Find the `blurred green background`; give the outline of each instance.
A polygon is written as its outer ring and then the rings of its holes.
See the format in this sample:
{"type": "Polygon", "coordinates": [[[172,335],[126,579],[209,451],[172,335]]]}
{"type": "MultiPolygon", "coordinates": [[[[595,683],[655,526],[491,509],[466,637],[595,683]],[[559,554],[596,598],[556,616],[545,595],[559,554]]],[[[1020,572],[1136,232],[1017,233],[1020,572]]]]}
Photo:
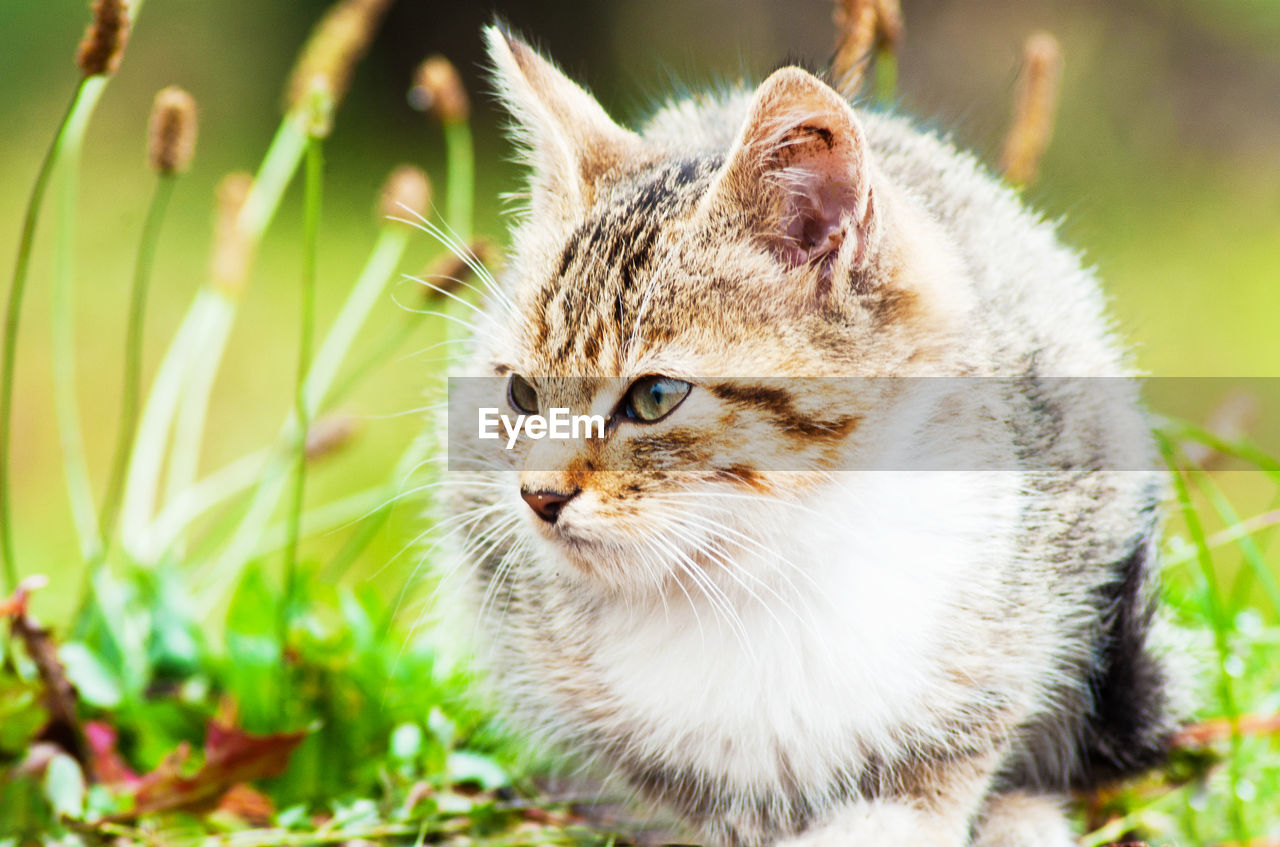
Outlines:
{"type": "MultiPolygon", "coordinates": [[[[1273,0],[905,0],[907,36],[900,57],[900,107],[993,162],[1008,121],[1020,44],[1036,28],[1056,33],[1065,50],[1064,89],[1055,138],[1030,197],[1099,268],[1114,299],[1114,312],[1142,367],[1160,376],[1269,376],[1280,372],[1280,3],[1273,0]]],[[[327,148],[328,177],[321,237],[319,318],[322,331],[364,261],[375,234],[376,193],[387,172],[400,161],[421,164],[442,184],[440,127],[408,107],[405,95],[415,65],[429,53],[445,53],[461,68],[473,94],[478,169],[477,232],[502,238],[501,192],[515,189],[519,177],[481,74],[478,30],[496,11],[543,46],[625,123],[638,121],[674,79],[695,85],[745,74],[758,77],[789,58],[824,67],[834,40],[828,0],[664,0],[580,3],[522,0],[493,5],[398,0],[360,69],[327,148]]],[[[94,480],[102,484],[118,416],[122,327],[137,240],[153,180],[144,158],[145,122],[156,89],[178,83],[200,103],[201,133],[194,168],[180,183],[160,249],[148,322],[147,381],[186,305],[208,271],[213,187],[228,170],[255,168],[278,122],[283,84],[298,48],[327,4],[316,0],[148,0],[124,62],[90,128],[83,179],[78,294],[81,404],[94,480]]],[[[269,442],[292,402],[299,270],[300,192],[295,184],[261,251],[215,391],[202,473],[269,442]]],[[[36,168],[78,75],[72,58],[89,13],[83,0],[0,3],[0,252],[8,279],[26,197],[36,168]]],[[[53,574],[55,586],[40,597],[41,610],[56,617],[73,601],[77,553],[65,496],[50,390],[48,237],[37,252],[21,345],[15,433],[16,535],[22,569],[53,574]]],[[[441,370],[440,350],[412,356],[446,331],[435,321],[344,406],[365,420],[356,443],[312,473],[308,499],[319,502],[378,481],[422,423],[423,387],[441,370]]],[[[354,577],[396,588],[410,578],[418,557],[396,554],[421,526],[414,506],[399,513],[354,577]]],[[[397,311],[421,302],[414,284],[405,282],[376,311],[361,341],[365,350],[399,323],[397,311]]],[[[404,270],[413,273],[439,249],[423,234],[404,270]]],[[[338,532],[313,544],[341,543],[338,532]]]]}

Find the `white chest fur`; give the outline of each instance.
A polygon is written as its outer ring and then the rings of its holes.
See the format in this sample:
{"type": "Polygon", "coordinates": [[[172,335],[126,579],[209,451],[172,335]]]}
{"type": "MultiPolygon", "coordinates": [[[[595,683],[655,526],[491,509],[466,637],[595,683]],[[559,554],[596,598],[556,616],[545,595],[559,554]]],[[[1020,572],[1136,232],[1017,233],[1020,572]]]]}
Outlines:
{"type": "MultiPolygon", "coordinates": [[[[964,641],[965,616],[954,612],[995,593],[999,562],[1009,562],[1018,515],[1019,474],[1008,472],[883,472],[844,473],[803,507],[775,506],[771,521],[751,522],[762,547],[739,549],[733,563],[750,577],[733,584],[721,577],[726,602],[712,602],[696,588],[651,603],[617,602],[595,610],[584,639],[594,686],[613,701],[606,713],[618,725],[592,727],[608,733],[626,732],[635,753],[676,766],[714,773],[744,787],[779,778],[779,753],[785,753],[791,778],[820,780],[849,758],[852,744],[877,751],[905,727],[924,736],[934,717],[948,706],[940,656],[964,641]]],[[[573,702],[558,702],[553,708],[575,710],[573,702]]]]}

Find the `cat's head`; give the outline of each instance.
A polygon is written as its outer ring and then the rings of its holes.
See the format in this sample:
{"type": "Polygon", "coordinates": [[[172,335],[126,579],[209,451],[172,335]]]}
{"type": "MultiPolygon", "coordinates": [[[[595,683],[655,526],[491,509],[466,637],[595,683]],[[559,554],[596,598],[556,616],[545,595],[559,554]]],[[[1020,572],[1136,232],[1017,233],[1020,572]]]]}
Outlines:
{"type": "Polygon", "coordinates": [[[876,415],[888,402],[866,386],[836,390],[815,378],[926,374],[945,363],[963,294],[947,284],[957,264],[925,215],[879,172],[859,119],[844,98],[817,77],[796,67],[776,71],[754,91],[740,94],[742,109],[690,101],[665,112],[663,131],[636,133],[615,123],[591,96],[530,47],[498,28],[485,30],[498,89],[510,113],[530,169],[526,209],[515,229],[505,284],[511,302],[492,304],[495,326],[482,341],[484,370],[508,382],[503,411],[513,414],[559,407],[608,417],[606,438],[523,444],[519,485],[529,530],[587,571],[603,573],[612,581],[643,578],[643,563],[706,549],[713,526],[768,519],[770,503],[804,498],[850,450],[869,449],[876,415]],[[718,150],[709,113],[716,110],[735,117],[718,150]],[[683,110],[688,110],[689,132],[671,132],[683,110]]]}

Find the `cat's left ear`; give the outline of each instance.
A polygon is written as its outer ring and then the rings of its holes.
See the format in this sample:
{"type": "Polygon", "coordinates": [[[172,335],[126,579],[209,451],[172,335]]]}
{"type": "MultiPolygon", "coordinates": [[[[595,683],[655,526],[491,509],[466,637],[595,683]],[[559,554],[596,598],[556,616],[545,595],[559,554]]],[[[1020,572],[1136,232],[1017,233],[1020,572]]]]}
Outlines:
{"type": "Polygon", "coordinates": [[[851,106],[834,89],[803,69],[788,67],[774,72],[757,89],[744,124],[722,170],[704,201],[709,212],[744,222],[788,270],[810,265],[827,269],[844,259],[853,270],[865,264],[876,246],[881,226],[869,153],[862,130],[851,106]]]}
{"type": "Polygon", "coordinates": [[[594,98],[535,50],[499,26],[487,26],[484,32],[498,93],[514,119],[518,140],[523,143],[533,172],[530,181],[532,213],[569,214],[590,207],[601,178],[641,156],[642,143],[638,135],[616,124],[594,98]]]}

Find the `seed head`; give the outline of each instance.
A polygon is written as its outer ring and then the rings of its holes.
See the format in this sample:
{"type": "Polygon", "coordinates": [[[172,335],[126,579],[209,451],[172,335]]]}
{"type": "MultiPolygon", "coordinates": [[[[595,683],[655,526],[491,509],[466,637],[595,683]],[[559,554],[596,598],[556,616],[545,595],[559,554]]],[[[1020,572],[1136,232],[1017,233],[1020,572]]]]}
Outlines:
{"type": "Polygon", "coordinates": [[[435,55],[425,60],[417,70],[412,88],[409,93],[409,100],[412,107],[420,111],[431,111],[442,123],[455,123],[467,120],[469,116],[469,101],[459,73],[451,62],[443,56],[435,55]]]}
{"type": "Polygon", "coordinates": [[[1051,139],[1059,89],[1062,65],[1062,51],[1057,39],[1049,33],[1039,32],[1030,36],[1024,44],[1022,74],[1015,100],[1012,122],[1006,138],[1000,162],[1002,171],[1010,182],[1024,187],[1035,179],[1043,155],[1051,139]]]}
{"type": "Polygon", "coordinates": [[[253,186],[253,176],[246,172],[234,172],[225,176],[220,182],[216,191],[216,213],[211,275],[214,286],[226,293],[237,295],[243,289],[252,257],[252,241],[239,225],[239,216],[253,186]]]}
{"type": "Polygon", "coordinates": [[[883,49],[893,52],[897,50],[901,43],[905,27],[899,0],[876,0],[877,25],[880,41],[883,49]]]}
{"type": "Polygon", "coordinates": [[[842,93],[851,96],[860,89],[877,40],[877,12],[874,0],[841,0],[835,5],[834,20],[837,30],[837,47],[832,67],[833,75],[842,93]]]}
{"type": "Polygon", "coordinates": [[[382,190],[379,206],[379,216],[382,221],[392,217],[404,217],[407,209],[416,214],[425,216],[430,206],[431,198],[431,187],[428,177],[420,168],[410,165],[401,165],[390,174],[382,190]]]}
{"type": "Polygon", "coordinates": [[[359,420],[350,414],[336,413],[319,418],[308,430],[305,448],[305,455],[308,461],[314,461],[330,455],[344,448],[356,434],[359,428],[359,420]]]}
{"type": "Polygon", "coordinates": [[[148,125],[148,156],[151,167],[161,175],[175,175],[186,171],[194,155],[198,128],[196,103],[189,93],[177,86],[170,86],[161,90],[155,97],[148,125]]]}
{"type": "MultiPolygon", "coordinates": [[[[470,265],[450,250],[436,257],[424,270],[420,279],[430,284],[423,287],[425,299],[431,301],[454,293],[459,289],[467,285],[469,278],[475,274],[470,265]]],[[[495,252],[492,242],[483,238],[477,238],[467,245],[466,251],[473,262],[483,268],[494,258],[495,252]]]]}
{"type": "Polygon", "coordinates": [[[318,76],[324,79],[335,107],[348,90],[355,65],[366,51],[391,0],[340,0],[331,7],[314,27],[293,69],[286,94],[286,107],[290,111],[302,106],[314,88],[314,80],[318,76]]]}
{"type": "Polygon", "coordinates": [[[857,95],[864,81],[867,69],[878,50],[894,52],[900,44],[904,28],[902,14],[898,0],[836,0],[833,18],[837,33],[837,45],[832,64],[832,74],[841,93],[850,98],[857,95]]]}
{"type": "Polygon", "coordinates": [[[94,0],[92,6],[93,18],[79,46],[77,57],[77,64],[86,76],[109,75],[117,71],[128,39],[130,27],[129,0],[94,0]]]}
{"type": "MultiPolygon", "coordinates": [[[[1227,395],[1209,414],[1203,428],[1225,443],[1236,442],[1246,438],[1256,429],[1261,414],[1261,406],[1256,396],[1241,389],[1236,389],[1227,395]]],[[[1217,449],[1199,441],[1181,444],[1183,454],[1192,465],[1208,470],[1218,469],[1229,458],[1217,449]]]]}

